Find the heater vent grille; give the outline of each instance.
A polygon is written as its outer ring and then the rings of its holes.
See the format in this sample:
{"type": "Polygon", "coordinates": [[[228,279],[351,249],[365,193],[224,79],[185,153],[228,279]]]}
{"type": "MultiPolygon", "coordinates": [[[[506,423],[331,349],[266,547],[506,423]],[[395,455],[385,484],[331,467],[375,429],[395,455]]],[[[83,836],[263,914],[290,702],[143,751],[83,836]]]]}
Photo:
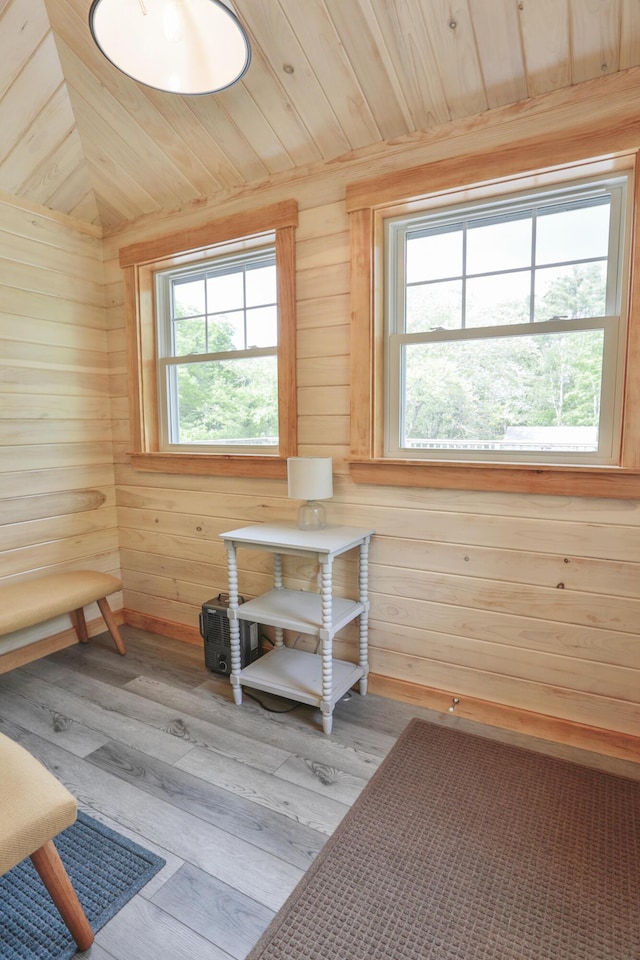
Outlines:
{"type": "MultiPolygon", "coordinates": [[[[200,615],[200,632],[204,642],[205,665],[209,670],[229,676],[231,670],[230,641],[230,628],[227,612],[229,601],[227,594],[222,593],[204,603],[200,615]]],[[[240,630],[240,642],[241,668],[257,659],[261,654],[259,638],[259,623],[239,620],[240,630]]],[[[244,597],[239,597],[240,603],[244,602],[244,597]]]]}

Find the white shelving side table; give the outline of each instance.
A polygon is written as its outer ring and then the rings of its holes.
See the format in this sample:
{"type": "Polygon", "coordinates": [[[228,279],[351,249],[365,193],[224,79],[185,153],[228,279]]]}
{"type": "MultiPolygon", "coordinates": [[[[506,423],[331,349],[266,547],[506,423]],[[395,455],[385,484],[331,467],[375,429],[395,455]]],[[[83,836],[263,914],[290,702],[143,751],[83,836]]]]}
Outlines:
{"type": "Polygon", "coordinates": [[[298,529],[294,523],[252,525],[220,534],[225,543],[228,563],[231,670],[230,678],[236,705],[242,703],[242,685],[318,707],[322,714],[323,732],[331,733],[333,709],[337,701],[358,681],[360,693],[366,695],[368,670],[368,551],[373,529],[328,525],[321,530],[307,531],[298,529]],[[239,546],[273,553],[273,590],[242,604],[238,602],[237,550],[239,546]],[[315,558],[320,566],[321,593],[288,589],[283,586],[283,555],[315,558]],[[275,644],[273,650],[242,668],[240,650],[240,620],[257,622],[275,627],[275,644]],[[333,597],[332,567],[335,557],[359,548],[359,595],[357,600],[333,597]],[[333,639],[338,630],[359,617],[359,662],[355,664],[334,658],[332,654],[333,639]],[[284,645],[283,635],[284,629],[318,637],[322,646],[319,654],[298,650],[284,645]]]}

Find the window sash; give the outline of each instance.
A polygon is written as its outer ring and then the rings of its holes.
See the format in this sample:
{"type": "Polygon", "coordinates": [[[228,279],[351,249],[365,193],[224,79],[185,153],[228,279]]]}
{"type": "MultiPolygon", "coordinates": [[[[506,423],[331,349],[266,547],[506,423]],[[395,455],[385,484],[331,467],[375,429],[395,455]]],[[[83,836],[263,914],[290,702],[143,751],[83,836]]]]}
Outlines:
{"type": "MultiPolygon", "coordinates": [[[[273,266],[277,269],[275,246],[270,242],[266,247],[262,237],[260,249],[235,255],[223,256],[190,266],[156,272],[155,280],[157,337],[159,358],[178,357],[174,347],[173,323],[176,319],[173,314],[172,295],[173,281],[178,280],[203,278],[205,283],[207,278],[231,274],[243,268],[254,269],[263,266],[273,266]]],[[[242,312],[246,315],[255,306],[247,307],[245,296],[243,301],[233,312],[242,312]]],[[[206,310],[204,314],[193,315],[206,318],[219,315],[221,311],[206,310]]]]}
{"type": "MultiPolygon", "coordinates": [[[[537,463],[614,464],[619,462],[622,412],[622,386],[617,375],[624,365],[625,322],[621,314],[624,235],[623,227],[626,198],[627,176],[620,176],[603,181],[577,185],[553,192],[539,191],[490,203],[467,204],[442,211],[387,218],[384,224],[384,262],[386,289],[384,308],[384,413],[383,454],[386,458],[537,463]],[[403,370],[402,364],[403,346],[408,344],[540,335],[558,331],[602,329],[604,333],[602,384],[597,453],[522,451],[446,448],[422,449],[402,446],[403,370]],[[460,328],[429,330],[412,334],[405,333],[406,301],[406,238],[425,231],[453,229],[459,223],[506,222],[513,217],[521,216],[535,207],[540,211],[571,209],[577,204],[605,202],[610,197],[610,213],[605,317],[565,320],[535,320],[535,302],[531,299],[529,323],[465,327],[463,309],[460,328]]],[[[535,270],[533,246],[528,270],[535,270]]]]}
{"type": "Polygon", "coordinates": [[[279,446],[279,435],[274,442],[262,441],[252,444],[235,441],[199,441],[181,442],[177,439],[179,432],[179,397],[176,373],[180,367],[215,362],[223,363],[230,360],[269,357],[278,358],[277,348],[257,348],[252,350],[228,352],[217,354],[189,356],[177,359],[167,358],[160,361],[159,391],[161,399],[160,408],[160,429],[162,441],[168,449],[176,453],[186,453],[203,450],[221,453],[230,451],[239,455],[253,454],[257,451],[266,456],[277,455],[279,446]]]}
{"type": "MultiPolygon", "coordinates": [[[[176,279],[196,279],[202,277],[205,285],[208,277],[219,276],[267,265],[277,267],[275,246],[270,242],[266,247],[262,236],[260,249],[208,260],[184,267],[157,272],[155,276],[157,340],[158,344],[157,364],[159,447],[161,451],[176,453],[203,452],[222,454],[278,456],[280,439],[275,443],[244,444],[239,442],[227,443],[222,441],[181,443],[176,439],[179,434],[179,401],[176,370],[181,364],[192,365],[269,356],[278,357],[278,343],[268,347],[250,347],[220,352],[177,355],[174,348],[173,283],[176,279]]],[[[254,307],[247,308],[243,277],[243,300],[237,310],[245,315],[254,307]]],[[[218,312],[205,310],[201,315],[207,323],[209,316],[216,316],[218,312]]]]}
{"type": "Polygon", "coordinates": [[[564,320],[457,330],[441,330],[423,334],[404,334],[389,338],[388,369],[389,386],[385,422],[385,455],[392,458],[409,458],[413,459],[511,461],[536,463],[540,462],[586,464],[611,464],[619,461],[619,427],[620,409],[617,371],[620,363],[618,334],[620,318],[616,316],[579,320],[564,320]],[[483,341],[491,339],[545,336],[549,334],[602,329],[604,336],[603,358],[597,452],[557,451],[488,450],[481,445],[464,450],[455,447],[417,448],[402,445],[402,412],[404,403],[403,365],[402,358],[404,345],[434,343],[483,341]]]}

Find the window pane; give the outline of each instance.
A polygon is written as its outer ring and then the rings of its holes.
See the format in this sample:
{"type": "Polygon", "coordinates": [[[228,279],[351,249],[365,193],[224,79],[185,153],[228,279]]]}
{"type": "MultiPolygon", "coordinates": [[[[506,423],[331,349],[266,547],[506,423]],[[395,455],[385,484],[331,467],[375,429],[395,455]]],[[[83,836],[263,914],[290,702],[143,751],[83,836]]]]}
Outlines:
{"type": "Polygon", "coordinates": [[[210,275],[207,279],[207,304],[209,312],[220,312],[240,309],[244,307],[243,276],[242,270],[236,270],[232,272],[210,275]]]}
{"type": "Polygon", "coordinates": [[[463,233],[461,224],[457,224],[452,227],[435,228],[408,235],[406,243],[406,279],[408,283],[462,276],[463,266],[462,254],[463,248],[463,233]]]}
{"type": "Polygon", "coordinates": [[[173,316],[177,318],[205,314],[205,287],[204,276],[172,280],[173,302],[173,316]]]}
{"type": "Polygon", "coordinates": [[[558,263],[593,258],[606,258],[608,253],[609,233],[610,201],[608,197],[592,206],[575,206],[568,209],[555,207],[540,210],[537,222],[536,247],[536,264],[558,263]]]}
{"type": "Polygon", "coordinates": [[[173,355],[178,356],[207,352],[206,337],[206,323],[204,318],[199,318],[175,320],[173,325],[174,341],[173,355]]]}
{"type": "Polygon", "coordinates": [[[466,304],[465,327],[476,327],[530,322],[530,271],[514,273],[468,279],[466,287],[466,304]]]}
{"type": "Polygon", "coordinates": [[[277,340],[277,307],[258,308],[247,311],[246,319],[247,327],[247,348],[276,346],[277,340]]]}
{"type": "Polygon", "coordinates": [[[406,332],[410,333],[427,331],[439,328],[454,329],[462,327],[462,280],[422,284],[408,287],[406,293],[406,332]]]}
{"type": "Polygon", "coordinates": [[[552,267],[536,270],[535,320],[544,320],[555,318],[583,318],[606,316],[606,263],[589,263],[576,265],[552,267]]]}
{"type": "Polygon", "coordinates": [[[406,345],[403,348],[404,380],[402,446],[414,449],[468,449],[522,451],[597,451],[604,340],[601,329],[557,333],[406,345]]]}
{"type": "Polygon", "coordinates": [[[208,352],[213,353],[234,350],[244,350],[246,346],[244,328],[244,312],[240,311],[235,313],[228,313],[208,317],[209,345],[208,352]]]}
{"type": "Polygon", "coordinates": [[[467,234],[467,274],[473,274],[507,270],[529,266],[531,262],[532,244],[532,222],[531,213],[527,212],[507,220],[486,218],[484,222],[480,220],[470,222],[467,234]]]}
{"type": "Polygon", "coordinates": [[[273,304],[277,302],[276,272],[275,263],[270,265],[248,268],[246,272],[246,307],[252,307],[273,304]]]}
{"type": "Polygon", "coordinates": [[[170,431],[172,443],[235,444],[278,445],[277,357],[254,358],[182,364],[168,370],[169,388],[175,383],[175,403],[168,405],[177,412],[170,431]]]}

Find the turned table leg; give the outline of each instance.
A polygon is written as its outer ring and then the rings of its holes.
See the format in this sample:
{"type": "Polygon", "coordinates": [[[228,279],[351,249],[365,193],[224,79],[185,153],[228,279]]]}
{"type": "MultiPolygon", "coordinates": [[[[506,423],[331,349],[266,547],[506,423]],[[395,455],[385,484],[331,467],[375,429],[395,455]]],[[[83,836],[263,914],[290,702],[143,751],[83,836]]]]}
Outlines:
{"type": "Polygon", "coordinates": [[[228,541],[227,546],[228,574],[228,591],[229,601],[227,613],[229,621],[230,647],[231,657],[231,672],[230,677],[235,705],[242,705],[242,687],[240,681],[241,661],[240,638],[240,623],[237,616],[239,604],[237,562],[235,545],[228,541]]]}
{"type": "Polygon", "coordinates": [[[368,618],[369,610],[368,587],[368,555],[369,541],[368,539],[360,546],[359,571],[359,600],[364,609],[359,618],[359,663],[363,670],[363,675],[359,682],[359,691],[361,695],[366,695],[369,669],[368,658],[368,618]]]}
{"type": "Polygon", "coordinates": [[[321,598],[322,626],[319,632],[319,636],[321,643],[322,699],[320,706],[322,717],[323,730],[325,734],[330,734],[332,730],[333,711],[332,698],[333,689],[332,638],[332,564],[330,559],[320,561],[321,575],[321,598]]]}

